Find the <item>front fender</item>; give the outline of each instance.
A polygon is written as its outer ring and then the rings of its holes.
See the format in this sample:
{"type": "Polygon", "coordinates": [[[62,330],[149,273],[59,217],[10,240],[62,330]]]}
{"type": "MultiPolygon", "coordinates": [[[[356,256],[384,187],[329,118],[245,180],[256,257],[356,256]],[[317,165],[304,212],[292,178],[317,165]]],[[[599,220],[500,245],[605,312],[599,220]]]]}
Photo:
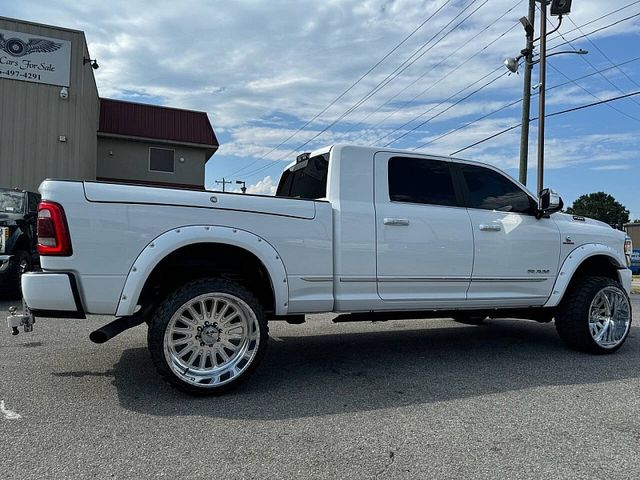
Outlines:
{"type": "Polygon", "coordinates": [[[554,307],[558,305],[562,299],[575,273],[582,263],[589,258],[599,255],[603,255],[610,258],[614,264],[619,268],[626,268],[626,261],[617,250],[603,244],[586,244],[575,248],[566,258],[560,270],[553,288],[552,293],[544,307],[554,307]]]}
{"type": "Polygon", "coordinates": [[[224,226],[200,225],[175,228],[160,235],[150,242],[137,257],[128,274],[120,298],[115,316],[122,316],[133,315],[144,285],[156,266],[171,253],[183,247],[200,243],[218,243],[231,245],[245,249],[255,255],[263,264],[268,272],[275,295],[276,315],[287,315],[289,294],[286,270],[279,254],[272,245],[262,238],[248,231],[224,226]]]}

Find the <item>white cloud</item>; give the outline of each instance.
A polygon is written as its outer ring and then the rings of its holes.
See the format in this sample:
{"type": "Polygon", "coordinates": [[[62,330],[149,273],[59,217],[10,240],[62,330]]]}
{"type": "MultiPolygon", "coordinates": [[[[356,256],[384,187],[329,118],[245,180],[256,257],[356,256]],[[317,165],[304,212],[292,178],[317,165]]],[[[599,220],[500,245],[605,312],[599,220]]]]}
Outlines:
{"type": "Polygon", "coordinates": [[[266,176],[255,184],[251,185],[247,187],[247,193],[253,194],[270,195],[275,195],[277,186],[271,176],[266,176]]]}

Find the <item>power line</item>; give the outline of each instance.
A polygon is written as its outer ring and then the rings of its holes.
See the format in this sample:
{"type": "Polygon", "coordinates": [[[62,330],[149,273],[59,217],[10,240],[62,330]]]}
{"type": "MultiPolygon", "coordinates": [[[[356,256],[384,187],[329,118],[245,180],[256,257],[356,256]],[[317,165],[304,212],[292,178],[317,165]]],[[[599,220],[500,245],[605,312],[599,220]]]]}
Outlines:
{"type": "MultiPolygon", "coordinates": [[[[574,41],[584,38],[612,27],[629,20],[640,16],[640,12],[635,14],[624,18],[602,27],[592,31],[586,34],[583,34],[572,39],[571,41],[574,41]]],[[[549,51],[554,50],[562,46],[567,45],[570,41],[565,41],[554,46],[548,49],[549,51]]],[[[595,22],[595,20],[581,26],[581,28],[591,23],[595,22]]],[[[574,29],[566,33],[568,34],[578,29],[574,29]]],[[[633,3],[640,3],[640,0],[633,3]]],[[[604,18],[609,15],[607,15],[600,18],[604,18]]]]}
{"type": "Polygon", "coordinates": [[[401,41],[397,44],[386,54],[363,74],[345,90],[317,114],[296,131],[259,159],[233,173],[232,176],[247,168],[258,161],[265,158],[294,137],[322,115],[342,98],[395,52],[423,27],[446,6],[453,0],[447,0],[437,9],[401,41]]]}
{"type": "MultiPolygon", "coordinates": [[[[428,74],[435,70],[442,65],[449,59],[457,54],[461,50],[496,24],[521,4],[525,0],[518,0],[513,6],[502,14],[488,25],[471,37],[465,42],[435,65],[426,70],[425,72],[388,99],[375,110],[364,117],[357,123],[351,126],[344,134],[349,133],[373,115],[377,113],[383,108],[388,105],[395,99],[422,79],[428,74]]],[[[433,88],[443,80],[459,69],[467,62],[474,58],[503,37],[520,24],[517,22],[510,28],[480,50],[476,52],[453,69],[441,77],[435,82],[430,84],[428,88],[424,90],[412,98],[409,103],[433,88]]],[[[403,108],[398,108],[370,128],[375,128],[379,125],[387,120],[403,108]]]]}
{"type": "MultiPolygon", "coordinates": [[[[552,113],[546,115],[547,118],[561,115],[600,105],[615,101],[640,95],[640,90],[623,95],[605,100],[600,101],[552,113]]],[[[494,134],[481,140],[449,154],[452,156],[467,150],[502,135],[519,127],[523,124],[519,123],[494,134]]],[[[532,122],[538,119],[537,117],[530,120],[532,122]]]]}
{"type": "MultiPolygon", "coordinates": [[[[619,109],[613,105],[608,105],[608,107],[629,118],[640,123],[640,119],[619,109]]],[[[615,89],[622,94],[626,93],[622,89],[602,73],[599,73],[600,78],[601,77],[615,89]]],[[[579,56],[594,72],[598,71],[597,67],[583,55],[579,56]]],[[[576,52],[578,52],[578,50],[571,41],[566,39],[562,32],[558,31],[559,36],[576,52]]],[[[587,93],[598,100],[602,100],[598,96],[594,94],[585,87],[573,81],[573,83],[587,93]]],[[[570,79],[564,73],[550,63],[549,64],[550,67],[567,79],[570,79]]],[[[630,97],[629,100],[639,105],[640,105],[634,98],[630,97]]],[[[576,24],[576,28],[582,33],[581,29],[576,24]]],[[[548,23],[553,24],[549,19],[548,23]]],[[[586,38],[593,43],[587,36],[586,38]]],[[[538,10],[541,9],[537,6],[538,10]]]]}
{"type": "MultiPolygon", "coordinates": [[[[518,22],[511,27],[481,49],[466,59],[444,75],[434,82],[430,84],[427,88],[418,93],[405,103],[410,103],[414,101],[425,94],[465,65],[474,58],[479,55],[510,32],[514,28],[520,23],[518,22]]],[[[442,104],[442,103],[429,109],[413,119],[397,128],[391,132],[377,139],[374,143],[379,141],[391,135],[405,126],[430,112],[442,104]]],[[[369,128],[374,129],[391,118],[404,108],[402,106],[395,109],[384,118],[369,128]]],[[[461,90],[457,93],[461,93],[466,89],[471,87],[488,76],[502,68],[501,66],[485,76],[461,90]]],[[[424,75],[419,78],[423,78],[424,75]]]]}
{"type": "MultiPolygon", "coordinates": [[[[587,36],[586,39],[611,65],[615,66],[618,71],[633,84],[640,89],[640,84],[627,74],[623,69],[618,66],[616,66],[613,60],[592,40],[587,36]]],[[[569,21],[576,27],[581,34],[584,34],[580,27],[578,27],[572,19],[568,17],[569,21]]],[[[638,102],[634,99],[633,99],[636,104],[638,102]]]]}
{"type": "MultiPolygon", "coordinates": [[[[381,90],[387,85],[401,74],[451,33],[481,8],[488,3],[489,0],[485,0],[484,2],[441,38],[427,50],[416,56],[409,62],[401,65],[397,68],[367,94],[346,111],[337,119],[304,143],[291,151],[295,152],[300,150],[324,133],[358,108],[381,90]]],[[[478,0],[473,0],[457,15],[434,36],[430,41],[434,38],[461,16],[469,8],[478,0]]],[[[423,48],[422,46],[414,55],[423,48]]],[[[412,58],[410,56],[407,61],[412,58]]]]}
{"type": "MultiPolygon", "coordinates": [[[[429,141],[414,148],[413,150],[419,149],[436,142],[441,139],[451,135],[489,117],[516,105],[522,102],[522,98],[519,98],[494,110],[463,125],[447,132],[429,141]]],[[[588,74],[582,76],[547,88],[547,91],[562,87],[567,85],[596,75],[603,72],[640,60],[640,56],[634,58],[595,72],[588,74]]],[[[537,96],[537,91],[534,95],[532,96],[537,96]]]]}
{"type": "MultiPolygon", "coordinates": [[[[508,72],[504,72],[470,93],[463,97],[435,115],[415,126],[406,132],[389,142],[384,145],[384,148],[392,144],[405,137],[416,130],[421,127],[458,105],[472,96],[478,93],[485,88],[491,85],[508,74],[508,72]]],[[[445,104],[446,100],[439,105],[445,104]]],[[[452,97],[449,97],[450,100],[452,97]]]]}
{"type": "Polygon", "coordinates": [[[319,132],[305,142],[289,152],[266,165],[245,173],[245,175],[253,175],[269,168],[285,157],[300,150],[327,131],[358,108],[390,83],[451,33],[461,25],[481,8],[489,2],[486,0],[479,6],[426,50],[425,49],[429,44],[432,41],[459,18],[478,0],[473,0],[465,7],[450,21],[428,40],[424,43],[392,72],[387,76],[365,95],[348,109],[338,118],[332,122],[319,132]]]}

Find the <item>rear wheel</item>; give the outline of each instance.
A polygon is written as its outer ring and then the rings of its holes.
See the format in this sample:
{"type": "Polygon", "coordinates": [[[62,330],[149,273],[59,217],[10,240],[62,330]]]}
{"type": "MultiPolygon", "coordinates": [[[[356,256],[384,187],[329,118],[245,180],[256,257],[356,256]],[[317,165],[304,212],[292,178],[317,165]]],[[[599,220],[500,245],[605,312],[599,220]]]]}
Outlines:
{"type": "Polygon", "coordinates": [[[260,304],[253,294],[240,285],[226,280],[208,279],[188,283],[174,292],[160,306],[149,323],[148,342],[152,358],[159,373],[174,386],[189,393],[200,394],[221,394],[243,382],[255,369],[265,354],[268,336],[267,323],[260,304]]]}
{"type": "Polygon", "coordinates": [[[629,333],[632,319],[631,305],[628,296],[619,283],[609,278],[601,277],[586,277],[578,279],[565,296],[556,316],[556,328],[562,340],[571,348],[582,351],[599,354],[613,353],[623,345],[629,333]]]}

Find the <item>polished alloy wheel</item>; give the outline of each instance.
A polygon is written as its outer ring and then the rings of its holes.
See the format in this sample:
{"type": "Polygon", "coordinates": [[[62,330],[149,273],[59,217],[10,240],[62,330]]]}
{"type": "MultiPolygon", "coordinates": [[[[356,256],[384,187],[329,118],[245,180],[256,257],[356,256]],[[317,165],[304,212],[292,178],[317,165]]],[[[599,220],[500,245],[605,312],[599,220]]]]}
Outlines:
{"type": "Polygon", "coordinates": [[[589,311],[589,330],[594,341],[601,347],[605,349],[611,349],[616,347],[625,339],[631,323],[631,311],[628,298],[620,289],[610,286],[602,289],[596,294],[591,303],[589,311]]]}
{"type": "Polygon", "coordinates": [[[256,316],[246,303],[238,297],[224,293],[212,293],[198,296],[183,304],[170,319],[164,334],[164,352],[167,362],[173,373],[184,381],[199,387],[217,387],[230,382],[242,374],[252,362],[258,350],[260,339],[260,327],[256,316]]]}

